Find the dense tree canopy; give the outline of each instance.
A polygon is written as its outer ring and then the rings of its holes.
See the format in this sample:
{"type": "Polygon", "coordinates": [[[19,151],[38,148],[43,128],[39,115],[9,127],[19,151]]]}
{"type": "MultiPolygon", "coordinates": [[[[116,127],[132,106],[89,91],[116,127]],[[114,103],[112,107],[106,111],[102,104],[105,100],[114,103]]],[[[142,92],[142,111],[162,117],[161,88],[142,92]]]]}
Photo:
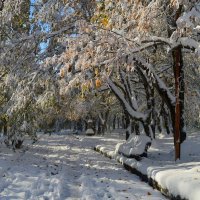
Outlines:
{"type": "Polygon", "coordinates": [[[122,127],[127,130],[127,138],[132,133],[139,134],[143,131],[147,135],[154,139],[156,131],[171,133],[180,133],[180,141],[175,140],[175,144],[182,142],[185,138],[185,123],[190,127],[199,126],[200,95],[199,62],[200,45],[199,41],[200,29],[199,25],[200,17],[200,1],[166,0],[122,0],[113,1],[109,0],[94,1],[84,0],[18,0],[15,5],[9,0],[2,0],[0,4],[0,18],[1,22],[0,31],[0,88],[0,111],[1,123],[4,128],[9,140],[28,134],[33,136],[37,129],[46,129],[54,127],[56,123],[63,120],[74,124],[83,128],[85,121],[90,118],[95,119],[97,132],[102,133],[110,130],[110,128],[122,127]],[[176,118],[178,112],[181,118],[176,118]]]}

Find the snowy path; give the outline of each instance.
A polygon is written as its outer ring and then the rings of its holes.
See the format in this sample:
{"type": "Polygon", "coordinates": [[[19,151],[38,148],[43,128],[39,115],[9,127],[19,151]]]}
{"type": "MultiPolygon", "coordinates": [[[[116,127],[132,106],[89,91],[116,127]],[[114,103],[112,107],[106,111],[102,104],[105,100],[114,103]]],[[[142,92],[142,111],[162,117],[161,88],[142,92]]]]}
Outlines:
{"type": "Polygon", "coordinates": [[[53,135],[49,137],[47,136],[42,136],[39,142],[33,145],[29,145],[26,150],[14,153],[2,145],[0,147],[0,200],[16,200],[20,199],[43,200],[73,200],[77,199],[86,200],[103,200],[109,199],[113,200],[117,199],[121,200],[125,199],[138,200],[157,200],[166,199],[159,192],[155,191],[146,184],[140,181],[139,178],[130,173],[125,170],[118,164],[114,161],[108,159],[93,151],[91,147],[98,143],[98,138],[86,138],[81,135],[78,139],[72,135],[70,136],[65,136],[53,135]]]}

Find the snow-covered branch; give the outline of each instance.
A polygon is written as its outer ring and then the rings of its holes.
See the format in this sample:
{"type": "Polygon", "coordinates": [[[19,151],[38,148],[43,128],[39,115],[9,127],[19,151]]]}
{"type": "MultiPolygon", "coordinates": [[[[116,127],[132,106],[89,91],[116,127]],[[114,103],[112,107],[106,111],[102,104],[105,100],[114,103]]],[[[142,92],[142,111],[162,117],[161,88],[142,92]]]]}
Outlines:
{"type": "Polygon", "coordinates": [[[112,91],[113,91],[123,104],[129,114],[132,118],[137,120],[142,121],[144,122],[147,118],[147,115],[137,111],[133,110],[133,109],[130,105],[125,98],[123,94],[108,76],[107,78],[107,82],[109,85],[112,91]]]}
{"type": "Polygon", "coordinates": [[[191,38],[186,37],[182,37],[178,39],[177,42],[173,43],[171,47],[171,50],[175,49],[176,47],[181,46],[184,48],[189,49],[196,52],[198,56],[199,54],[200,56],[200,43],[197,41],[191,38]]]}
{"type": "Polygon", "coordinates": [[[169,89],[165,84],[158,76],[155,72],[151,64],[147,63],[146,61],[141,58],[139,58],[135,56],[133,56],[133,64],[136,65],[144,70],[147,76],[148,76],[152,83],[155,87],[160,95],[162,96],[164,100],[170,107],[175,105],[175,98],[172,94],[169,89]]]}
{"type": "Polygon", "coordinates": [[[171,43],[169,38],[160,37],[154,36],[152,36],[149,38],[141,41],[141,43],[160,43],[165,44],[171,46],[171,43]]]}

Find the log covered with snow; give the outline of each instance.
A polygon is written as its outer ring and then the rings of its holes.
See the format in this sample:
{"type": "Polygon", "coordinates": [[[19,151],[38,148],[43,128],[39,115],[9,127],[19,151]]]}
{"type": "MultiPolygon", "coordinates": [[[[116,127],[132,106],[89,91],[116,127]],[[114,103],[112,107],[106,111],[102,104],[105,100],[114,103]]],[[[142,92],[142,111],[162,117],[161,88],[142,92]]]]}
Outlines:
{"type": "Polygon", "coordinates": [[[86,130],[86,135],[91,136],[95,134],[93,129],[90,128],[86,130]]]}
{"type": "Polygon", "coordinates": [[[143,135],[131,135],[127,141],[126,142],[117,144],[115,150],[115,154],[121,154],[126,157],[130,158],[134,158],[138,160],[141,160],[141,157],[147,157],[147,151],[148,149],[151,145],[151,141],[150,137],[143,135]]]}

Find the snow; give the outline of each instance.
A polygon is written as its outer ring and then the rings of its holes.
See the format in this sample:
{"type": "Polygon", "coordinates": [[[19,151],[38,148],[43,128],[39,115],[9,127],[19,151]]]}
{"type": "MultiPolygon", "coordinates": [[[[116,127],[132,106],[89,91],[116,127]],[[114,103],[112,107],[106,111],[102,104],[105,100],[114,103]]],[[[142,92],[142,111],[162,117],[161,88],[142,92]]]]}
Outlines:
{"type": "Polygon", "coordinates": [[[151,139],[148,137],[144,135],[131,135],[127,141],[123,143],[120,143],[116,145],[115,153],[123,154],[124,156],[131,157],[133,155],[138,156],[144,153],[145,151],[146,146],[148,143],[151,144],[151,139]]]}
{"type": "MultiPolygon", "coordinates": [[[[111,138],[93,137],[89,137],[81,135],[75,135],[69,134],[65,135],[61,134],[52,134],[51,136],[39,134],[39,139],[37,143],[33,144],[28,140],[26,140],[23,149],[14,152],[10,149],[6,148],[3,142],[0,146],[0,200],[16,200],[20,199],[33,200],[39,199],[44,200],[90,200],[109,199],[113,200],[117,199],[148,200],[162,200],[167,199],[159,193],[146,184],[140,181],[138,177],[124,170],[122,166],[115,161],[104,157],[93,150],[94,145],[103,143],[105,144],[109,144],[117,140],[111,138]]],[[[121,138],[117,138],[118,142],[121,138]]]]}
{"type": "MultiPolygon", "coordinates": [[[[154,178],[155,180],[161,184],[163,188],[166,188],[177,197],[179,195],[187,199],[195,200],[199,200],[200,194],[200,167],[198,166],[191,169],[186,169],[187,165],[182,169],[181,170],[181,166],[176,169],[176,167],[174,168],[170,165],[168,170],[168,167],[164,168],[162,168],[163,172],[157,172],[154,178]]],[[[194,166],[195,166],[196,163],[190,163],[194,166]]]]}
{"type": "Polygon", "coordinates": [[[106,144],[98,145],[97,148],[105,154],[105,153],[119,162],[125,164],[134,168],[143,174],[156,181],[164,190],[168,190],[169,194],[173,195],[174,197],[179,196],[183,199],[194,200],[199,200],[200,194],[200,151],[199,147],[200,143],[200,136],[199,132],[195,132],[197,133],[190,134],[185,142],[181,146],[182,153],[181,160],[174,162],[173,138],[168,136],[161,136],[158,140],[154,140],[148,152],[148,158],[143,158],[140,162],[132,158],[128,158],[115,152],[113,147],[117,144],[117,140],[109,143],[111,144],[106,144]]]}
{"type": "Polygon", "coordinates": [[[86,135],[94,135],[94,130],[90,128],[86,130],[86,135]]]}
{"type": "Polygon", "coordinates": [[[197,55],[199,56],[200,54],[200,43],[195,40],[191,38],[185,37],[181,37],[183,38],[179,38],[177,44],[174,45],[174,47],[172,45],[172,48],[176,47],[177,46],[180,44],[184,47],[192,49],[194,49],[197,55]]]}

